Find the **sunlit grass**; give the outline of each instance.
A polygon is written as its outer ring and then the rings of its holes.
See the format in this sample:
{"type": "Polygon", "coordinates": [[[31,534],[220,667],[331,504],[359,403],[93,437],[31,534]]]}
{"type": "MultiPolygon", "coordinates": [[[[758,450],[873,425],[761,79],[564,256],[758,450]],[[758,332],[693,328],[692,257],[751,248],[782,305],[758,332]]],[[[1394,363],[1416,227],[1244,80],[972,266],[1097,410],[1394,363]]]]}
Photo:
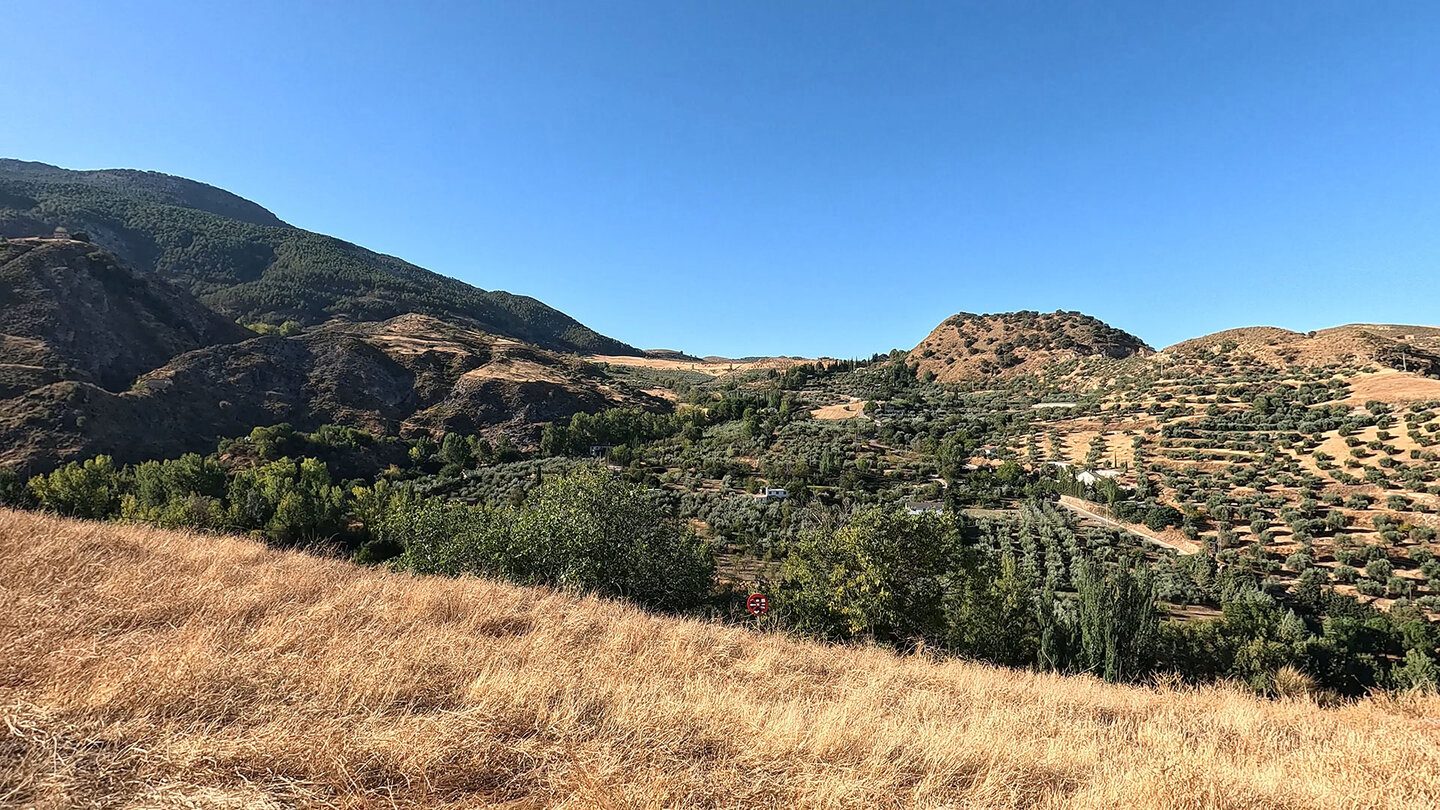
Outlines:
{"type": "Polygon", "coordinates": [[[1402,695],[1325,710],[1306,700],[1267,702],[1234,689],[1137,688],[854,648],[829,647],[700,622],[655,617],[621,604],[474,580],[420,579],[267,548],[252,542],[0,512],[0,806],[239,807],[293,806],[838,807],[1331,808],[1440,807],[1440,700],[1402,695]]]}

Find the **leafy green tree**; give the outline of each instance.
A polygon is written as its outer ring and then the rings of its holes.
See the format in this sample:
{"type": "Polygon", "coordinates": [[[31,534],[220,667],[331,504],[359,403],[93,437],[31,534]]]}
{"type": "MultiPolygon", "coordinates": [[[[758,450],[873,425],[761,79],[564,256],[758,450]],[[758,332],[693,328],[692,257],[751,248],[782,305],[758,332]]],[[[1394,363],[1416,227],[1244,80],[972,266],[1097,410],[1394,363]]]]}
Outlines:
{"type": "Polygon", "coordinates": [[[786,560],[781,606],[799,628],[833,638],[869,636],[891,641],[942,638],[945,626],[945,598],[961,541],[952,520],[928,514],[910,515],[900,508],[875,508],[861,510],[842,526],[818,528],[802,535],[786,560]]]}
{"type": "Polygon", "coordinates": [[[1365,565],[1365,575],[1379,582],[1385,582],[1393,573],[1393,564],[1387,559],[1373,559],[1365,565]]]}
{"type": "Polygon", "coordinates": [[[283,458],[268,464],[242,470],[231,479],[227,492],[227,524],[235,528],[260,532],[273,541],[289,544],[333,539],[346,531],[346,493],[342,488],[333,484],[326,464],[314,458],[305,458],[298,461],[283,458]]]}
{"type": "Polygon", "coordinates": [[[31,508],[36,505],[36,499],[34,493],[27,485],[27,480],[8,468],[0,468],[0,507],[18,508],[20,509],[31,508]]]}
{"type": "Polygon", "coordinates": [[[42,507],[68,516],[91,519],[104,519],[117,514],[124,487],[121,474],[110,456],[101,455],[80,463],[72,462],[47,475],[36,476],[30,480],[29,486],[42,507]]]}
{"type": "MultiPolygon", "coordinates": [[[[1008,666],[1029,666],[1037,663],[1042,647],[1041,605],[1032,582],[1020,572],[1015,557],[1007,554],[994,563],[971,559],[966,574],[952,578],[947,603],[948,645],[960,654],[1008,666]]],[[[1046,649],[1047,665],[1053,666],[1059,655],[1054,649],[1046,649]]],[[[1053,635],[1045,643],[1051,648],[1057,641],[1053,635]]]]}
{"type": "Polygon", "coordinates": [[[456,576],[473,574],[516,579],[512,555],[514,545],[509,531],[515,517],[508,507],[473,506],[434,498],[402,498],[388,505],[386,517],[380,521],[378,534],[381,539],[404,548],[401,562],[418,573],[456,576]]]}
{"type": "Polygon", "coordinates": [[[519,581],[552,584],[578,590],[625,597],[654,608],[676,610],[692,607],[707,597],[714,580],[714,562],[707,547],[666,513],[650,493],[596,468],[585,468],[568,475],[548,479],[529,494],[514,521],[511,570],[519,581]]]}
{"type": "Polygon", "coordinates": [[[474,461],[469,443],[464,436],[454,432],[445,434],[438,454],[440,459],[445,465],[445,473],[453,475],[472,466],[474,461]]]}
{"type": "Polygon", "coordinates": [[[1433,693],[1440,689],[1440,669],[1434,659],[1421,650],[1412,648],[1406,652],[1404,665],[1395,670],[1392,677],[1395,687],[1433,693]]]}

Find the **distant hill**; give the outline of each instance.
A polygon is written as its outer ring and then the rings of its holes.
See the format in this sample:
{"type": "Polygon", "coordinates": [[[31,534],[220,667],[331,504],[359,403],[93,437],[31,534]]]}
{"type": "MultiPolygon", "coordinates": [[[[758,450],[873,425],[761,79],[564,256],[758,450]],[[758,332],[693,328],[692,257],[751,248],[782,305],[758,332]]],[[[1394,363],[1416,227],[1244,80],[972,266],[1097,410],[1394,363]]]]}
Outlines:
{"type": "Polygon", "coordinates": [[[939,382],[972,381],[996,376],[1013,377],[1036,372],[1057,361],[1096,356],[1122,358],[1149,353],[1153,350],[1138,338],[1090,316],[1075,312],[1022,312],[979,315],[961,312],[941,323],[909,353],[908,359],[923,374],[932,373],[939,382]]]}
{"type": "Polygon", "coordinates": [[[1440,328],[1433,327],[1381,324],[1353,324],[1305,333],[1273,327],[1250,327],[1226,330],[1175,344],[1164,349],[1161,354],[1166,357],[1183,358],[1212,353],[1218,350],[1242,352],[1270,365],[1280,367],[1295,365],[1320,367],[1353,364],[1371,364],[1433,376],[1440,376],[1440,328]]]}
{"type": "Polygon", "coordinates": [[[669,349],[648,349],[643,352],[643,357],[665,360],[670,360],[688,362],[703,362],[700,358],[687,354],[682,351],[669,349]]]}
{"type": "Polygon", "coordinates": [[[277,324],[290,319],[309,326],[337,317],[376,322],[415,311],[447,320],[463,320],[474,327],[557,351],[619,355],[639,355],[636,348],[597,333],[577,321],[535,299],[499,291],[488,291],[344,241],[290,226],[259,205],[212,186],[159,173],[126,170],[70,171],[45,164],[0,159],[0,235],[13,238],[49,235],[59,226],[87,237],[131,266],[178,282],[207,305],[231,319],[277,324]]]}

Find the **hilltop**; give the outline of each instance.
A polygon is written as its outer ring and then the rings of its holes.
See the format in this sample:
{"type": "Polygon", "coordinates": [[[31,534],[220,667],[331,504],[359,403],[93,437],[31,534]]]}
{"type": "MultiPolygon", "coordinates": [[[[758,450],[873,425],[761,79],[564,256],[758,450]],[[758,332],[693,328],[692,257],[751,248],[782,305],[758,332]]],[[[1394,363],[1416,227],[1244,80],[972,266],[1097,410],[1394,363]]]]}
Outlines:
{"type": "Polygon", "coordinates": [[[124,170],[70,171],[46,164],[0,159],[0,235],[11,238],[47,235],[63,227],[114,253],[126,265],[176,282],[209,307],[231,319],[254,323],[315,325],[340,315],[357,321],[378,321],[413,312],[464,323],[482,330],[564,352],[636,355],[640,350],[598,333],[538,300],[501,291],[488,291],[344,241],[290,226],[259,205],[212,186],[159,173],[124,170]]]}
{"type": "Polygon", "coordinates": [[[1011,378],[1039,372],[1058,362],[1087,357],[1124,358],[1151,353],[1151,348],[1138,338],[1090,316],[1075,312],[1041,313],[1023,312],[980,315],[960,313],[942,322],[909,353],[909,361],[939,382],[973,381],[989,377],[1011,378]]]}
{"type": "Polygon", "coordinates": [[[1181,342],[1162,350],[1166,357],[1192,358],[1221,351],[1234,351],[1252,356],[1259,361],[1275,367],[1298,366],[1336,367],[1348,364],[1374,364],[1431,376],[1440,374],[1440,328],[1389,324],[1352,324],[1306,333],[1301,333],[1274,327],[1251,327],[1227,330],[1181,342]]]}
{"type": "Polygon", "coordinates": [[[619,603],[469,579],[452,580],[386,573],[234,539],[72,521],[0,510],[0,709],[5,727],[0,789],[18,806],[153,806],[620,807],[1101,807],[1429,808],[1440,795],[1440,704],[1432,697],[1373,698],[1330,710],[1306,700],[1266,701],[1226,688],[1127,687],[858,647],[825,646],[698,621],[656,617],[619,603]]]}

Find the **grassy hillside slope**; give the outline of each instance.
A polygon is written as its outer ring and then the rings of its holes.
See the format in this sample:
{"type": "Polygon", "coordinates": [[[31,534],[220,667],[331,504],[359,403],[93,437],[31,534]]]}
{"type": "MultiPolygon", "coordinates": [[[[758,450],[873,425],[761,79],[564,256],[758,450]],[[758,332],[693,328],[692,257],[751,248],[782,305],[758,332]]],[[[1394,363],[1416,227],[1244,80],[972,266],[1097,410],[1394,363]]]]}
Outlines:
{"type": "Polygon", "coordinates": [[[267,548],[254,543],[0,511],[0,804],[14,806],[279,807],[646,807],[925,807],[1422,808],[1440,804],[1440,700],[1404,697],[1325,710],[1305,701],[1268,703],[1234,691],[1130,688],[861,649],[824,647],[705,623],[653,617],[621,604],[470,580],[418,579],[267,548]]]}
{"type": "MultiPolygon", "coordinates": [[[[412,312],[467,322],[487,331],[559,351],[628,355],[640,353],[633,347],[600,334],[538,300],[501,291],[488,291],[344,241],[290,226],[259,205],[212,186],[164,174],[126,170],[73,171],[39,163],[0,159],[0,237],[46,236],[59,226],[86,236],[117,255],[128,265],[178,282],[207,305],[231,318],[276,324],[288,319],[311,325],[340,315],[358,321],[379,321],[412,312]]],[[[437,227],[443,238],[463,238],[437,227]]]]}

